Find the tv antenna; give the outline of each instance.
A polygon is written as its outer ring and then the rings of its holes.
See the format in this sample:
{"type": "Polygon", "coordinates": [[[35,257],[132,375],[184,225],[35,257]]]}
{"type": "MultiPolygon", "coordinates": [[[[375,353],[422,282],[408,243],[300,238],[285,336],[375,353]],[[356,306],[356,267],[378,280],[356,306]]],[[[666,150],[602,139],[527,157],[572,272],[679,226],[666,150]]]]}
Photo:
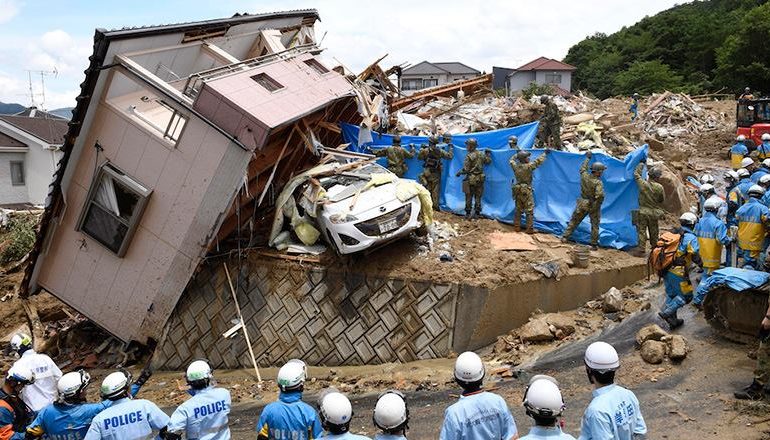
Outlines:
{"type": "Polygon", "coordinates": [[[28,79],[29,93],[28,95],[31,107],[36,107],[44,111],[45,99],[45,76],[53,76],[55,79],[58,75],[58,71],[55,66],[52,70],[49,71],[45,70],[25,70],[28,74],[28,79]],[[33,86],[33,74],[40,77],[40,85],[41,89],[40,93],[35,93],[33,86]],[[39,106],[36,104],[36,100],[39,96],[40,100],[39,106]]]}

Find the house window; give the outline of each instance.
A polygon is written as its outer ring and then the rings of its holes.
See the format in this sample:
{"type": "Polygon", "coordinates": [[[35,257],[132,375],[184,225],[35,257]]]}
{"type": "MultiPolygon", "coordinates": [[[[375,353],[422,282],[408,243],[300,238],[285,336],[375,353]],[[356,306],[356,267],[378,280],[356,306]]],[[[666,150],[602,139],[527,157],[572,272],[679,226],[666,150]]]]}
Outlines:
{"type": "Polygon", "coordinates": [[[423,80],[421,79],[402,79],[402,89],[405,90],[419,90],[419,89],[423,88],[423,80]]]}
{"type": "Polygon", "coordinates": [[[423,82],[423,88],[427,88],[437,86],[438,84],[438,79],[424,79],[423,82]]]}
{"type": "Polygon", "coordinates": [[[330,71],[318,61],[316,59],[310,58],[312,59],[305,60],[304,63],[315,70],[318,73],[322,75],[327,73],[330,71]]]}
{"type": "Polygon", "coordinates": [[[105,164],[99,171],[89,190],[87,202],[81,217],[78,229],[103,245],[119,257],[125,255],[132,236],[137,228],[151,191],[135,180],[110,164],[105,164]]]}
{"type": "Polygon", "coordinates": [[[182,130],[187,122],[188,118],[174,108],[161,100],[158,102],[169,111],[170,115],[164,131],[164,138],[168,139],[175,143],[179,140],[182,130]]]}
{"type": "Polygon", "coordinates": [[[545,76],[545,82],[548,84],[561,84],[562,80],[562,75],[558,73],[546,73],[545,76]]]}
{"type": "Polygon", "coordinates": [[[25,186],[24,161],[10,161],[10,170],[12,186],[25,186]]]}
{"type": "Polygon", "coordinates": [[[264,73],[260,73],[251,77],[252,79],[270,92],[274,92],[283,88],[285,88],[274,79],[268,75],[264,73]]]}
{"type": "Polygon", "coordinates": [[[142,104],[128,106],[128,112],[162,134],[163,138],[175,143],[179,140],[183,129],[189,118],[161,99],[152,99],[146,96],[141,98],[142,104]]]}

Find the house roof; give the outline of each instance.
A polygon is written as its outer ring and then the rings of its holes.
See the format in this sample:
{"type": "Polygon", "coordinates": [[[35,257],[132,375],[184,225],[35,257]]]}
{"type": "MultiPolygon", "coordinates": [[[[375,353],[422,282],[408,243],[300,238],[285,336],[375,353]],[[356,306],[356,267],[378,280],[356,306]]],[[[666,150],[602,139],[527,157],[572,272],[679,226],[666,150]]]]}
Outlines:
{"type": "Polygon", "coordinates": [[[27,146],[27,145],[8,135],[4,133],[0,132],[0,148],[6,147],[17,148],[22,148],[27,146]]]}
{"type": "Polygon", "coordinates": [[[515,69],[517,71],[526,71],[549,70],[553,71],[555,70],[572,71],[576,70],[576,67],[550,58],[540,57],[515,69]]]}
{"type": "Polygon", "coordinates": [[[60,119],[66,122],[67,119],[53,113],[42,110],[33,106],[27,108],[19,113],[15,113],[14,116],[33,117],[55,119],[60,119]]]}
{"type": "Polygon", "coordinates": [[[402,75],[409,75],[432,74],[466,74],[477,75],[481,73],[481,72],[462,63],[458,62],[440,62],[432,63],[427,61],[423,61],[402,71],[402,75]]]}
{"type": "MultiPolygon", "coordinates": [[[[31,135],[40,139],[49,144],[59,145],[64,143],[64,138],[68,130],[68,121],[45,112],[31,112],[33,116],[10,115],[0,115],[1,120],[31,135]]],[[[27,111],[27,115],[31,113],[27,111]]]]}

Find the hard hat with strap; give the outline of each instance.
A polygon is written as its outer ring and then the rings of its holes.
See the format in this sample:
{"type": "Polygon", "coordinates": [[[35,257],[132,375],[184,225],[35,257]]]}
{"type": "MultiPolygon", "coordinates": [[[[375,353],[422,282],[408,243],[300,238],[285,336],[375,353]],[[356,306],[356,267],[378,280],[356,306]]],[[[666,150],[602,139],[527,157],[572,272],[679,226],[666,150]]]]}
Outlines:
{"type": "Polygon", "coordinates": [[[528,415],[549,418],[557,418],[563,411],[565,406],[563,400],[562,395],[557,385],[552,380],[541,378],[530,382],[525,394],[524,399],[524,405],[528,415]]]}
{"type": "Polygon", "coordinates": [[[602,341],[598,341],[589,345],[585,352],[584,361],[587,367],[593,370],[601,373],[605,372],[614,371],[618,369],[620,365],[618,355],[615,349],[609,344],[602,341]]]}
{"type": "Polygon", "coordinates": [[[376,404],[373,415],[373,421],[376,426],[384,431],[395,431],[408,428],[409,411],[406,399],[402,392],[394,390],[388,390],[380,395],[376,404]]]}
{"type": "Polygon", "coordinates": [[[344,432],[346,432],[352,417],[352,406],[348,398],[344,395],[338,392],[332,392],[325,395],[321,402],[319,413],[323,424],[327,426],[331,425],[344,432]]]}
{"type": "Polygon", "coordinates": [[[82,393],[91,382],[91,377],[87,372],[81,369],[77,371],[64,374],[57,383],[57,388],[60,398],[66,401],[77,399],[83,397],[82,393]]]}
{"type": "Polygon", "coordinates": [[[468,384],[482,381],[485,375],[485,369],[481,359],[475,352],[465,352],[459,355],[455,363],[454,372],[455,379],[462,384],[468,384]]]}

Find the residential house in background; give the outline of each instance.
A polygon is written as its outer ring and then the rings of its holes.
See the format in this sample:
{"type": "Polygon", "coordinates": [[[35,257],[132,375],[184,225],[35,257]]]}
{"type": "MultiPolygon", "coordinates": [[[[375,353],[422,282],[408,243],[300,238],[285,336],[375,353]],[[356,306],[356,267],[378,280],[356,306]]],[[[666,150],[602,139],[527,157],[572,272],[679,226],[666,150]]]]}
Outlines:
{"type": "Polygon", "coordinates": [[[443,85],[456,81],[469,79],[479,76],[482,72],[459,62],[439,62],[433,63],[424,61],[404,69],[401,74],[399,86],[403,94],[408,95],[422,89],[443,85]]]}
{"type": "Polygon", "coordinates": [[[60,150],[68,127],[68,121],[50,113],[32,107],[16,115],[0,115],[0,207],[43,206],[58,162],[62,154],[60,150]]]}
{"type": "MultiPolygon", "coordinates": [[[[552,59],[544,57],[540,57],[515,69],[506,74],[505,88],[507,89],[509,96],[515,94],[528,86],[532,82],[540,85],[547,84],[553,86],[555,94],[566,95],[571,94],[571,75],[577,68],[568,64],[552,59]]],[[[492,70],[497,69],[502,75],[509,69],[497,67],[492,70]]],[[[499,79],[494,79],[496,85],[499,79]]]]}

